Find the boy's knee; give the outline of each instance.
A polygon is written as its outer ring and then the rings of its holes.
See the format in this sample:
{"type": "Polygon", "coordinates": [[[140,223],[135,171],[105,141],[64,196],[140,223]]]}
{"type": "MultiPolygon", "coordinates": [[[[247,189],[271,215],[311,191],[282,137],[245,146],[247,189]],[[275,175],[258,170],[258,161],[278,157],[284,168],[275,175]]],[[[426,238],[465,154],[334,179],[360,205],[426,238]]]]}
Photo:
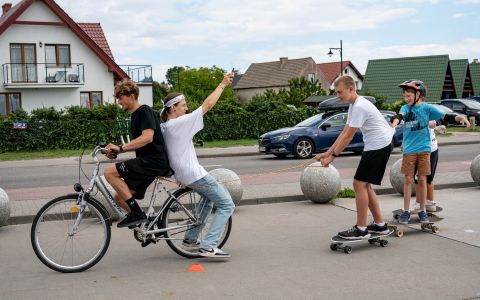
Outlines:
{"type": "Polygon", "coordinates": [[[118,176],[118,173],[115,166],[113,165],[109,165],[104,171],[104,175],[107,180],[108,182],[108,180],[117,176],[118,176]]]}
{"type": "Polygon", "coordinates": [[[411,175],[405,175],[405,183],[412,184],[413,182],[413,176],[411,175]]]}

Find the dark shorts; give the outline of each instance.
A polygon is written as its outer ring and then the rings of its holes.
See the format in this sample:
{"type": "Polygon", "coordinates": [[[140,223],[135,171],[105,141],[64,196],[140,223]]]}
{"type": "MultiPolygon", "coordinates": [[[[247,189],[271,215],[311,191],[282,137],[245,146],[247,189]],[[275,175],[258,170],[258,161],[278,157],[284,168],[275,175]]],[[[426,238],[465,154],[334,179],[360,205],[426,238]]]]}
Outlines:
{"type": "MultiPolygon", "coordinates": [[[[432,183],[434,178],[438,161],[438,149],[430,153],[430,175],[427,175],[426,178],[427,183],[430,184],[432,183]]],[[[414,179],[416,185],[418,182],[417,171],[417,167],[415,167],[415,174],[414,179]]]]}
{"type": "Polygon", "coordinates": [[[128,186],[130,190],[134,191],[133,196],[136,199],[143,199],[145,195],[146,190],[150,184],[154,181],[156,177],[161,176],[165,176],[170,174],[170,168],[167,169],[169,170],[152,168],[141,158],[134,158],[123,162],[117,163],[115,165],[118,172],[128,186]]]}
{"type": "Polygon", "coordinates": [[[364,151],[358,166],[354,179],[359,181],[366,182],[377,185],[381,185],[381,182],[383,178],[390,155],[392,150],[391,145],[389,145],[381,149],[368,151],[364,151]]]}

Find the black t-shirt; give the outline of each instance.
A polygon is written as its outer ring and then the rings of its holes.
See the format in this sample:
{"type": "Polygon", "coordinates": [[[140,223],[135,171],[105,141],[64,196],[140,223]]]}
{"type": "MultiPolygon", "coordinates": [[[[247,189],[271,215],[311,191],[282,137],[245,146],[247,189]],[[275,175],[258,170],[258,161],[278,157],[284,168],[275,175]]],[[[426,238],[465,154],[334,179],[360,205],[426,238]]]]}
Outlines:
{"type": "Polygon", "coordinates": [[[170,168],[164,140],[160,127],[160,123],[154,111],[148,105],[141,105],[138,109],[133,112],[131,116],[131,134],[134,139],[140,136],[145,129],[153,129],[154,133],[152,142],[140,148],[136,149],[136,156],[140,158],[144,161],[145,167],[150,169],[169,170],[170,168]]]}

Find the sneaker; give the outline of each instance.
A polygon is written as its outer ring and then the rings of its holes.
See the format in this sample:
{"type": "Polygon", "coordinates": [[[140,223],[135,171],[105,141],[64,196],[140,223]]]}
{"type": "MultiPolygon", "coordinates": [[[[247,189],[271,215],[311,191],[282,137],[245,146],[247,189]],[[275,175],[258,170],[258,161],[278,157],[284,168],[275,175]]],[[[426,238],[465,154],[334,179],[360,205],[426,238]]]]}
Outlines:
{"type": "Polygon", "coordinates": [[[421,223],[428,223],[429,221],[427,213],[424,211],[420,211],[418,214],[419,219],[421,223]]]}
{"type": "Polygon", "coordinates": [[[184,239],[182,242],[182,248],[188,251],[197,251],[199,248],[200,243],[197,241],[189,241],[184,239]]]}
{"type": "Polygon", "coordinates": [[[221,258],[229,258],[230,256],[230,254],[225,252],[222,250],[218,248],[214,248],[210,249],[199,248],[199,255],[204,257],[221,258]]]}
{"type": "Polygon", "coordinates": [[[399,223],[404,224],[408,224],[408,223],[410,219],[410,212],[406,211],[403,211],[401,215],[400,214],[399,223]]]}
{"type": "Polygon", "coordinates": [[[415,202],[413,206],[412,212],[414,213],[418,213],[421,209],[420,208],[420,203],[416,202],[415,202]]]}
{"type": "Polygon", "coordinates": [[[379,224],[372,223],[367,226],[368,233],[369,232],[380,234],[388,234],[389,232],[389,230],[386,223],[382,226],[377,225],[379,224]]]}
{"type": "Polygon", "coordinates": [[[144,212],[132,212],[128,214],[127,215],[122,221],[120,221],[117,225],[117,227],[120,228],[137,225],[137,224],[141,224],[143,222],[147,221],[147,218],[144,212]]]}
{"type": "Polygon", "coordinates": [[[343,238],[345,239],[349,239],[354,240],[368,238],[370,237],[370,235],[367,228],[365,231],[360,230],[356,225],[351,228],[345,231],[339,232],[338,235],[343,238]]]}
{"type": "Polygon", "coordinates": [[[426,211],[429,212],[436,212],[437,209],[436,204],[434,201],[427,200],[426,203],[426,211]]]}

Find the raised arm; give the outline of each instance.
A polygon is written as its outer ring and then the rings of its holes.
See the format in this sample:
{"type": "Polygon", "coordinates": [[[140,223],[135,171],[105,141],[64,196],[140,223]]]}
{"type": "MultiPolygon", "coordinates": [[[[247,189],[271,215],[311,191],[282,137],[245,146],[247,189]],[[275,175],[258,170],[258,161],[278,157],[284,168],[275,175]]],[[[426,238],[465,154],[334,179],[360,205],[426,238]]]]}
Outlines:
{"type": "Polygon", "coordinates": [[[217,87],[205,100],[202,105],[203,114],[204,114],[213,108],[213,107],[217,102],[221,95],[225,87],[229,85],[232,82],[234,75],[231,71],[231,73],[227,73],[224,77],[222,81],[217,87]]]}

